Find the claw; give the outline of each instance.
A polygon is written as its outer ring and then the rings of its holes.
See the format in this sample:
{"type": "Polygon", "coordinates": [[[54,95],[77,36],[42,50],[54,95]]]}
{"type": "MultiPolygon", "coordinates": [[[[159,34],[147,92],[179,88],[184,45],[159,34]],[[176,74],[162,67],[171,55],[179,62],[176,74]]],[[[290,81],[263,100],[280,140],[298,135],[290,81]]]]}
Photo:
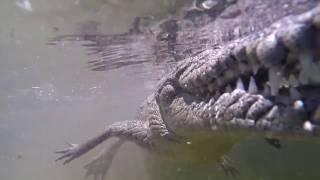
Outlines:
{"type": "Polygon", "coordinates": [[[66,153],[68,151],[68,147],[67,149],[59,150],[55,151],[55,153],[60,154],[66,153]]]}
{"type": "Polygon", "coordinates": [[[65,154],[61,156],[56,159],[55,161],[58,161],[65,158],[69,156],[69,154],[65,154]]]}
{"type": "Polygon", "coordinates": [[[62,154],[60,153],[65,153],[69,151],[73,148],[79,147],[78,146],[78,144],[75,144],[67,142],[66,144],[68,145],[68,148],[67,148],[60,150],[55,151],[55,153],[62,154]]]}
{"type": "Polygon", "coordinates": [[[68,143],[66,144],[70,147],[64,149],[55,151],[55,153],[59,154],[63,154],[54,161],[58,161],[64,159],[66,160],[62,163],[64,164],[67,164],[68,163],[80,155],[78,155],[79,148],[78,150],[79,145],[77,144],[68,143]]]}

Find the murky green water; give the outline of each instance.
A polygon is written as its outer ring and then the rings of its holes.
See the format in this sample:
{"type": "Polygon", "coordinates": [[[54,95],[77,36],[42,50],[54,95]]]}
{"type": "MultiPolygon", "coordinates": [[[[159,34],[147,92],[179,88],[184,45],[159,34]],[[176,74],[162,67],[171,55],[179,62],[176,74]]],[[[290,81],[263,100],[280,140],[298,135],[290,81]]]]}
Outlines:
{"type": "MultiPolygon", "coordinates": [[[[32,180],[83,179],[85,172],[82,167],[100,150],[96,150],[66,166],[56,163],[54,151],[64,146],[66,142],[81,142],[94,135],[106,125],[118,121],[134,118],[139,105],[151,91],[157,79],[144,78],[146,72],[150,74],[150,65],[133,66],[126,68],[104,72],[92,72],[87,69],[86,64],[89,57],[80,45],[74,44],[63,46],[46,46],[47,40],[58,35],[77,33],[85,31],[98,31],[106,33],[114,33],[125,32],[130,26],[135,16],[153,15],[159,18],[164,17],[170,8],[170,0],[57,0],[30,0],[31,6],[19,6],[18,1],[10,0],[0,0],[0,83],[1,87],[0,96],[0,180],[28,179],[32,180]]],[[[234,147],[229,154],[239,172],[238,180],[259,179],[263,180],[270,179],[319,179],[320,151],[320,146],[314,143],[296,142],[283,142],[283,148],[279,150],[272,147],[259,138],[258,140],[246,140],[234,147]]],[[[226,177],[222,171],[217,169],[215,164],[206,164],[194,167],[177,167],[171,164],[158,164],[154,165],[147,160],[145,152],[132,143],[126,143],[116,156],[108,173],[106,179],[116,180],[149,179],[233,179],[226,177]]],[[[105,146],[111,146],[108,142],[105,146]]]]}

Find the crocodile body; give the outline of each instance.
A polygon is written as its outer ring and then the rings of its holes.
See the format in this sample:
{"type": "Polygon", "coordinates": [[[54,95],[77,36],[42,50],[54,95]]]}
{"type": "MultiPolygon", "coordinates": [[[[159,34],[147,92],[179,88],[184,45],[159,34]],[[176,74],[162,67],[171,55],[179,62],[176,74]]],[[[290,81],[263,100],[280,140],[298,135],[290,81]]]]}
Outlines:
{"type": "MultiPolygon", "coordinates": [[[[178,29],[167,34],[164,40],[157,39],[159,33],[152,37],[146,31],[131,35],[139,45],[139,50],[132,50],[136,55],[132,57],[142,61],[151,58],[158,58],[179,60],[177,67],[160,82],[154,93],[149,96],[142,106],[139,118],[115,123],[110,125],[99,135],[80,145],[72,145],[68,148],[57,152],[62,154],[57,160],[65,159],[64,163],[68,163],[89,151],[99,144],[112,137],[119,137],[121,144],[125,141],[133,141],[142,147],[154,152],[166,151],[169,146],[185,151],[192,142],[194,148],[203,136],[210,139],[223,134],[231,137],[254,135],[260,135],[268,138],[269,142],[277,145],[277,139],[284,137],[301,137],[314,138],[318,136],[318,125],[320,121],[320,32],[320,10],[319,1],[271,0],[267,1],[259,0],[238,0],[236,3],[222,9],[219,14],[203,16],[209,19],[191,27],[181,26],[186,22],[186,18],[173,21],[178,29]]],[[[94,70],[105,70],[108,64],[107,60],[92,62],[94,70]]],[[[107,55],[113,44],[99,47],[101,51],[107,55]]],[[[89,166],[88,173],[95,173],[89,166]]],[[[103,42],[96,39],[92,42],[103,42]]],[[[130,48],[134,48],[131,40],[130,48]]],[[[235,143],[230,141],[230,146],[235,143]]]]}

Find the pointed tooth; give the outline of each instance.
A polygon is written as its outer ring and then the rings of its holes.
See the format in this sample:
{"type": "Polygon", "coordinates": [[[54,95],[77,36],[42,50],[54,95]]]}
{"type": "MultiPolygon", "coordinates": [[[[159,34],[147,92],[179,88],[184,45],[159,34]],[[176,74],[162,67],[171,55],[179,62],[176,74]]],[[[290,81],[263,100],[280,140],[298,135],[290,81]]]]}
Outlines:
{"type": "Polygon", "coordinates": [[[232,92],[232,89],[230,85],[229,84],[226,88],[226,92],[230,92],[228,93],[232,92]]]}
{"type": "Polygon", "coordinates": [[[256,94],[258,91],[258,90],[255,80],[253,76],[251,76],[250,79],[248,90],[248,92],[252,94],[256,94]]]}
{"type": "Polygon", "coordinates": [[[261,93],[265,96],[270,96],[271,95],[271,91],[269,85],[267,84],[264,85],[263,93],[261,93]]]}
{"type": "Polygon", "coordinates": [[[239,77],[237,81],[237,83],[236,88],[241,90],[245,90],[243,82],[241,78],[239,77]]]}
{"type": "Polygon", "coordinates": [[[290,96],[292,100],[296,100],[301,98],[301,96],[299,92],[298,92],[296,88],[292,87],[290,89],[290,96]]]}
{"type": "Polygon", "coordinates": [[[209,102],[208,104],[211,106],[213,105],[215,100],[214,99],[213,97],[212,97],[209,102]]]}
{"type": "Polygon", "coordinates": [[[291,87],[295,87],[298,86],[299,82],[298,81],[292,73],[289,77],[289,80],[288,80],[291,87]]]}
{"type": "Polygon", "coordinates": [[[277,96],[278,94],[278,92],[280,85],[282,73],[279,67],[271,67],[269,71],[269,81],[271,89],[271,95],[273,96],[277,96]]]}
{"type": "Polygon", "coordinates": [[[278,117],[279,113],[279,111],[278,106],[274,106],[268,113],[266,116],[266,119],[270,121],[271,121],[277,117],[278,117]]]}

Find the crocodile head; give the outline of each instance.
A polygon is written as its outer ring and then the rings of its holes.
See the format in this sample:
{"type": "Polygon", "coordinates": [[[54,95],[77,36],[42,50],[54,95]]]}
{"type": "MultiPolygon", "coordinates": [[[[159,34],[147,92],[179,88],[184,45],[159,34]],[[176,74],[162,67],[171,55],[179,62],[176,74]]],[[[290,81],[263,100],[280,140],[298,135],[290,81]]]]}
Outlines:
{"type": "Polygon", "coordinates": [[[260,32],[251,34],[245,37],[225,43],[218,47],[206,50],[193,57],[181,62],[175,71],[161,83],[156,94],[156,99],[162,119],[168,127],[177,133],[183,134],[186,130],[203,129],[207,128],[216,131],[234,129],[245,129],[278,133],[312,135],[316,134],[320,120],[320,45],[320,6],[312,10],[300,15],[289,16],[274,23],[260,32]]]}

